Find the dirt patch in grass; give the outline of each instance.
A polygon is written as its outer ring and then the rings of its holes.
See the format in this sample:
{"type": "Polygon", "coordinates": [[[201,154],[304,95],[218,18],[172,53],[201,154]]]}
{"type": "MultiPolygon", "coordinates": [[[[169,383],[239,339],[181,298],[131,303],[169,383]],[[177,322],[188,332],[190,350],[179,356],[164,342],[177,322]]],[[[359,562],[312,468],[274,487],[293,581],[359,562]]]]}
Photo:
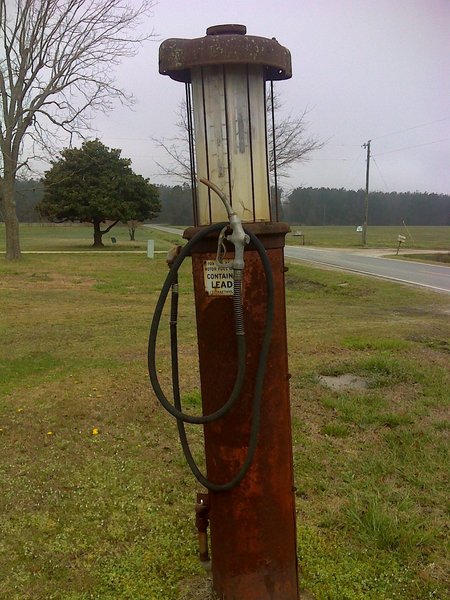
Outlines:
{"type": "Polygon", "coordinates": [[[362,377],[348,373],[336,376],[330,376],[320,375],[318,379],[321,384],[331,389],[336,391],[352,389],[357,390],[366,390],[369,386],[369,382],[367,378],[362,377]]]}
{"type": "Polygon", "coordinates": [[[92,288],[97,282],[95,279],[86,277],[76,276],[54,272],[49,273],[43,272],[36,272],[32,273],[22,274],[20,278],[15,275],[4,275],[0,281],[0,288],[14,290],[29,290],[33,289],[40,290],[62,290],[75,289],[84,290],[92,288]]]}
{"type": "Polygon", "coordinates": [[[450,341],[447,339],[443,339],[440,335],[441,331],[437,331],[435,336],[426,335],[420,334],[411,334],[408,338],[412,341],[420,343],[425,345],[431,349],[440,352],[450,354],[450,341]]]}
{"type": "Polygon", "coordinates": [[[315,596],[312,595],[309,591],[302,589],[300,589],[300,600],[315,600],[315,596]]]}
{"type": "Polygon", "coordinates": [[[200,576],[188,578],[180,582],[179,587],[179,600],[217,600],[217,597],[213,591],[211,578],[206,576],[200,576]]]}
{"type": "MultiPolygon", "coordinates": [[[[209,577],[203,576],[189,578],[180,582],[179,589],[179,600],[218,600],[218,596],[214,592],[212,586],[212,581],[209,577]]],[[[301,587],[299,596],[300,600],[315,600],[315,597],[308,591],[302,588],[301,587]]]]}
{"type": "Polygon", "coordinates": [[[450,310],[448,306],[433,306],[432,304],[428,306],[417,307],[413,306],[405,306],[391,308],[394,315],[405,316],[421,316],[443,314],[449,314],[450,310]]]}

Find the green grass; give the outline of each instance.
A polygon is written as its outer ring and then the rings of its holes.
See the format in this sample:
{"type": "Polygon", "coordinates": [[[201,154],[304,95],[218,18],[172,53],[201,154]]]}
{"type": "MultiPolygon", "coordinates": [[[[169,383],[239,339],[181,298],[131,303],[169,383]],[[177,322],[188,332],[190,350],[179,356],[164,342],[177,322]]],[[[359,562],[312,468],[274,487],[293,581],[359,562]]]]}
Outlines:
{"type": "Polygon", "coordinates": [[[440,253],[428,254],[424,253],[419,255],[415,254],[405,254],[401,255],[401,259],[419,260],[422,262],[428,262],[441,264],[446,265],[450,265],[450,252],[444,253],[440,253]]]}
{"type": "Polygon", "coordinates": [[[344,438],[350,435],[350,430],[347,425],[342,423],[331,422],[324,424],[321,428],[321,433],[328,436],[340,438],[344,438]]]}
{"type": "MultiPolygon", "coordinates": [[[[93,241],[93,226],[86,224],[39,224],[20,224],[20,231],[21,249],[25,251],[90,251],[93,241]]],[[[127,226],[118,224],[108,234],[103,235],[104,252],[131,250],[136,251],[147,251],[147,240],[151,239],[155,240],[155,250],[168,250],[172,245],[179,244],[181,238],[175,235],[167,234],[157,230],[141,226],[136,230],[136,241],[130,241],[127,226]],[[111,238],[115,238],[117,243],[113,243],[111,238]]],[[[0,222],[0,251],[5,251],[5,229],[4,224],[0,222]]]]}
{"type": "MultiPolygon", "coordinates": [[[[198,600],[207,600],[203,575],[197,562],[193,507],[198,487],[181,455],[174,421],[158,405],[149,386],[146,370],[146,343],[152,311],[167,268],[163,256],[152,261],[143,254],[105,254],[25,255],[19,263],[0,262],[0,531],[0,597],[9,600],[178,600],[187,586],[198,600]]],[[[321,271],[293,263],[287,274],[287,303],[299,557],[302,585],[318,600],[419,600],[448,598],[446,539],[448,532],[448,340],[450,336],[447,296],[336,272],[321,271]],[[333,391],[318,382],[319,375],[351,373],[368,379],[368,390],[333,391]]],[[[188,265],[181,273],[180,362],[183,397],[188,408],[198,411],[199,402],[190,272],[188,265]]],[[[167,320],[164,316],[158,368],[163,385],[170,385],[167,320]]],[[[200,431],[188,429],[196,458],[203,451],[200,431]]]]}
{"type": "MultiPolygon", "coordinates": [[[[408,233],[403,226],[369,226],[367,232],[367,246],[373,248],[391,248],[396,251],[398,244],[398,234],[404,235],[407,239],[402,246],[402,253],[406,249],[427,249],[450,250],[450,226],[414,226],[408,227],[408,233]]],[[[292,232],[287,237],[287,245],[302,245],[302,238],[292,235],[297,231],[303,232],[306,245],[329,247],[362,247],[362,232],[356,232],[356,227],[348,226],[301,226],[291,225],[292,232]]]]}
{"type": "MultiPolygon", "coordinates": [[[[73,224],[58,225],[44,224],[20,224],[22,250],[89,250],[93,240],[93,229],[91,225],[73,224]]],[[[406,236],[407,240],[402,246],[402,253],[406,248],[417,249],[450,250],[450,226],[424,226],[408,227],[408,233],[400,226],[383,227],[375,226],[368,228],[368,247],[397,249],[397,237],[399,233],[406,236]]],[[[300,238],[292,234],[300,229],[305,235],[305,244],[326,247],[361,247],[361,233],[356,232],[354,227],[346,226],[312,226],[300,227],[291,225],[292,232],[287,237],[287,245],[298,245],[302,243],[300,238]]],[[[136,242],[130,242],[127,227],[123,225],[118,225],[104,236],[105,251],[130,250],[146,250],[147,239],[155,239],[155,250],[166,250],[173,244],[179,243],[179,237],[141,226],[136,231],[136,242]],[[116,238],[116,245],[111,242],[112,236],[116,238]]],[[[5,250],[5,236],[4,225],[0,222],[0,252],[5,250]]]]}

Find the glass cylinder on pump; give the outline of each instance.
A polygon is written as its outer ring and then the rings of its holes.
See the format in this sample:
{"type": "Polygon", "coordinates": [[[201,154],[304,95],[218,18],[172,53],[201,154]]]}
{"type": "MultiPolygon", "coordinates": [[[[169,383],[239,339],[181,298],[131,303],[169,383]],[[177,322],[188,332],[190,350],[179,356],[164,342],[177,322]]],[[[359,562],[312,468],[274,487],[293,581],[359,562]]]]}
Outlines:
{"type": "MultiPolygon", "coordinates": [[[[232,24],[209,27],[205,37],[191,40],[177,39],[166,40],[160,47],[160,72],[187,84],[187,95],[188,123],[192,122],[190,110],[193,116],[194,132],[190,131],[191,141],[191,163],[195,162],[196,177],[208,180],[215,185],[227,196],[234,210],[244,223],[271,221],[269,172],[268,165],[266,103],[265,81],[270,80],[289,79],[292,71],[290,53],[274,39],[246,35],[246,26],[232,24]]],[[[194,205],[195,225],[204,225],[227,220],[227,214],[222,204],[207,186],[199,185],[196,190],[194,205]]]]}
{"type": "MultiPolygon", "coordinates": [[[[199,177],[205,177],[214,183],[227,195],[234,210],[244,222],[270,221],[269,187],[266,144],[265,89],[262,65],[238,65],[199,66],[192,70],[192,87],[197,173],[199,177]]],[[[197,189],[199,226],[227,219],[227,215],[223,206],[205,185],[197,189]]]]}

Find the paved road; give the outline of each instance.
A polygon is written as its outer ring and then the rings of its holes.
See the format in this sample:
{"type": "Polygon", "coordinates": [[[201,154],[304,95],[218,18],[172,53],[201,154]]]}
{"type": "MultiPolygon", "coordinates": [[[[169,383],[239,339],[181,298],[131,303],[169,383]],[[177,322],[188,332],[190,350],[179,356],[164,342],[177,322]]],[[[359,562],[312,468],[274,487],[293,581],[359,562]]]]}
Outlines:
{"type": "Polygon", "coordinates": [[[164,232],[182,236],[183,232],[184,232],[184,228],[181,228],[183,229],[168,226],[153,224],[145,224],[145,227],[156,229],[164,232]]]}
{"type": "Polygon", "coordinates": [[[450,267],[425,263],[404,261],[385,258],[378,256],[368,256],[366,251],[350,251],[330,249],[315,249],[303,247],[287,246],[284,253],[287,258],[292,258],[323,266],[332,267],[344,270],[387,279],[402,283],[416,285],[442,292],[450,293],[450,267]]]}
{"type": "MultiPolygon", "coordinates": [[[[404,261],[386,258],[379,256],[380,251],[374,250],[355,250],[321,249],[299,246],[286,246],[285,251],[286,258],[291,258],[322,266],[330,267],[391,280],[396,282],[419,286],[450,294],[450,267],[425,263],[404,261]]],[[[165,226],[151,224],[150,227],[182,236],[183,230],[165,226]]]]}

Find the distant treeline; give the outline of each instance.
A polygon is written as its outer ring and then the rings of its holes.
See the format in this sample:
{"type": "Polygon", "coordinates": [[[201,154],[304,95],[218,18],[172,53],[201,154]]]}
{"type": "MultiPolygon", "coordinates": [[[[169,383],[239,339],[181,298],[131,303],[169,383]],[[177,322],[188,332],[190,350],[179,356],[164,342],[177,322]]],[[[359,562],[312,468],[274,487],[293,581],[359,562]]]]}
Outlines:
{"type": "MultiPolygon", "coordinates": [[[[342,189],[324,188],[300,188],[295,189],[282,204],[281,219],[295,224],[310,225],[359,225],[363,223],[365,197],[364,190],[355,191],[342,189]]],[[[450,195],[414,192],[396,193],[371,192],[369,196],[369,225],[399,225],[404,221],[409,225],[450,225],[450,195]]],[[[158,186],[162,208],[160,214],[155,220],[159,222],[177,225],[193,224],[192,198],[189,186],[158,186]]],[[[40,181],[31,180],[17,182],[16,204],[19,222],[37,222],[41,220],[36,207],[43,195],[43,187],[40,181]]]]}
{"type": "Polygon", "coordinates": [[[186,184],[182,186],[168,186],[162,185],[158,186],[161,204],[161,210],[158,216],[154,221],[157,222],[175,225],[188,225],[193,224],[192,192],[189,185],[186,184]]]}
{"type": "MultiPolygon", "coordinates": [[[[193,223],[192,208],[192,198],[189,186],[158,186],[162,203],[162,209],[160,214],[156,221],[167,223],[183,225],[193,223]]],[[[37,209],[37,204],[41,201],[44,191],[43,184],[38,180],[16,181],[16,206],[18,218],[20,222],[36,222],[45,221],[45,219],[41,218],[37,209]]],[[[4,220],[0,211],[0,222],[4,220]]]]}
{"type": "MultiPolygon", "coordinates": [[[[355,191],[351,190],[327,188],[296,188],[282,204],[280,218],[291,223],[307,225],[359,225],[363,223],[364,217],[365,194],[364,190],[355,191]]],[[[450,225],[450,195],[414,192],[396,193],[371,192],[369,196],[369,224],[374,225],[399,225],[404,221],[410,225],[450,225]]],[[[193,223],[192,198],[189,186],[159,186],[162,209],[156,221],[180,225],[193,223]]]]}
{"type": "MultiPolygon", "coordinates": [[[[365,194],[364,190],[355,191],[342,189],[318,188],[296,188],[289,196],[284,206],[284,219],[292,223],[307,225],[361,225],[364,219],[365,194]]],[[[430,193],[408,192],[403,193],[391,192],[370,192],[369,197],[369,213],[368,222],[372,225],[399,225],[404,221],[411,225],[450,225],[450,195],[430,193]]]]}
{"type": "MultiPolygon", "coordinates": [[[[36,209],[37,204],[40,202],[43,196],[43,186],[41,182],[37,180],[16,181],[16,205],[17,215],[20,222],[36,222],[40,221],[39,215],[36,209]]],[[[3,221],[3,217],[0,210],[0,221],[3,221]]]]}

